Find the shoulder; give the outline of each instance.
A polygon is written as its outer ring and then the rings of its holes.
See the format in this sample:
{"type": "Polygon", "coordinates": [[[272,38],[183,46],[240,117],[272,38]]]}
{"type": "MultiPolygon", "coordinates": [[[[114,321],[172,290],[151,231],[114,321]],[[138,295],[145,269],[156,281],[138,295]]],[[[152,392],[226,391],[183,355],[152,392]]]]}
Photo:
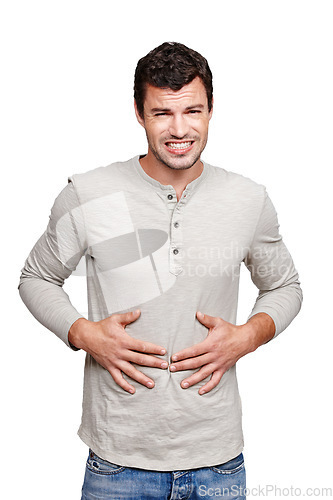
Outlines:
{"type": "Polygon", "coordinates": [[[129,171],[132,167],[133,159],[122,161],[112,163],[106,166],[101,166],[82,173],[75,173],[68,177],[68,182],[72,184],[77,192],[78,197],[83,201],[87,201],[93,198],[104,196],[120,189],[123,187],[124,179],[128,178],[129,171]]]}
{"type": "Polygon", "coordinates": [[[266,188],[261,184],[248,177],[236,172],[230,171],[218,166],[208,165],[211,172],[211,177],[220,184],[226,185],[231,188],[236,188],[245,190],[249,189],[252,191],[261,191],[266,188]]]}
{"type": "Polygon", "coordinates": [[[251,200],[259,202],[263,202],[266,196],[266,188],[263,184],[259,183],[252,179],[239,173],[227,170],[221,167],[210,165],[209,166],[211,173],[210,180],[219,190],[223,190],[224,194],[229,194],[229,196],[235,199],[251,200]]]}

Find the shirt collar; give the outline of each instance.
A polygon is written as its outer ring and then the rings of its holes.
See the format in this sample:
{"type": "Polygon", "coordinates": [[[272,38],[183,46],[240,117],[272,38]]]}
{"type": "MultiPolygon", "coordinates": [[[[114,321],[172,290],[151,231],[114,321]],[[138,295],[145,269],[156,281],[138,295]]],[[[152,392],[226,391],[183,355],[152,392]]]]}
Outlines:
{"type": "MultiPolygon", "coordinates": [[[[165,185],[160,183],[160,182],[148,175],[142,167],[139,161],[141,155],[137,155],[132,159],[133,161],[134,167],[136,171],[142,179],[150,184],[154,187],[160,190],[165,191],[175,190],[172,185],[165,185]]],[[[186,189],[187,194],[193,192],[199,185],[208,175],[209,169],[209,165],[202,160],[201,161],[203,164],[203,170],[199,176],[195,179],[186,185],[186,189]]]]}

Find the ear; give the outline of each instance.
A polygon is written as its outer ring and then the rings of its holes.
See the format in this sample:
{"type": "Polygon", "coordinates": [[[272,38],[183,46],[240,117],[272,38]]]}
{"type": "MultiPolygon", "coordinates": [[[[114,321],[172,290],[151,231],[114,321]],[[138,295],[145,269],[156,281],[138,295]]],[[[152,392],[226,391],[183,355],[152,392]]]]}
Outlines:
{"type": "Polygon", "coordinates": [[[144,128],[144,120],[140,115],[138,111],[137,105],[135,99],[134,100],[134,106],[136,117],[140,125],[142,125],[144,128]]]}
{"type": "Polygon", "coordinates": [[[209,121],[212,117],[213,111],[214,102],[214,99],[212,96],[212,103],[211,110],[209,112],[209,121]]]}

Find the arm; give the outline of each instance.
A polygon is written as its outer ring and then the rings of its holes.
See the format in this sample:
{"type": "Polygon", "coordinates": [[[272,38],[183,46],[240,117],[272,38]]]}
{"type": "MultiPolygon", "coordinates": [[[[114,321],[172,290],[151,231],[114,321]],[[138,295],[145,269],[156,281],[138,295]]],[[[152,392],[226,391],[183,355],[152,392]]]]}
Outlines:
{"type": "Polygon", "coordinates": [[[75,269],[79,261],[86,251],[86,243],[84,223],[80,205],[73,182],[69,179],[69,182],[56,199],[53,205],[46,230],[33,247],[22,269],[19,284],[19,293],[26,306],[39,322],[58,336],[68,346],[74,348],[70,344],[68,338],[68,330],[75,321],[83,316],[72,305],[68,296],[62,287],[65,281],[75,269]]]}
{"type": "Polygon", "coordinates": [[[264,313],[258,313],[250,317],[246,324],[248,331],[248,352],[252,352],[262,345],[270,341],[274,337],[276,330],[275,324],[272,318],[268,314],[264,313]]]}
{"type": "Polygon", "coordinates": [[[265,191],[263,205],[252,242],[244,261],[251,274],[251,279],[259,289],[259,294],[248,320],[244,325],[236,326],[219,318],[197,313],[198,320],[208,328],[208,336],[203,342],[174,354],[171,359],[173,363],[170,367],[170,371],[175,371],[200,368],[196,373],[180,382],[182,387],[186,388],[199,382],[211,375],[211,379],[199,390],[199,394],[207,393],[219,383],[224,373],[243,356],[255,350],[261,345],[269,341],[283,331],[297,314],[300,309],[302,301],[302,293],[297,273],[290,255],[278,231],[279,227],[275,210],[265,191]]]}
{"type": "Polygon", "coordinates": [[[295,268],[292,258],[279,233],[279,226],[276,211],[265,190],[264,202],[252,243],[246,256],[244,262],[251,274],[251,279],[259,290],[258,296],[251,313],[249,319],[260,312],[270,315],[274,322],[276,328],[274,338],[285,330],[300,310],[303,297],[298,274],[295,268]]]}
{"type": "Polygon", "coordinates": [[[150,354],[164,355],[166,351],[161,346],[131,338],[125,330],[125,325],[139,318],[137,313],[114,314],[98,322],[93,322],[86,319],[73,307],[68,296],[62,288],[65,280],[74,270],[87,249],[87,242],[83,212],[72,180],[58,196],[52,208],[49,223],[46,230],[31,251],[22,270],[19,286],[19,293],[26,306],[39,322],[54,333],[70,347],[75,350],[83,349],[94,357],[96,361],[109,371],[116,383],[129,393],[134,393],[136,389],[123,378],[122,372],[150,389],[154,386],[154,381],[135,368],[132,363],[165,369],[168,365],[165,361],[150,354]]]}

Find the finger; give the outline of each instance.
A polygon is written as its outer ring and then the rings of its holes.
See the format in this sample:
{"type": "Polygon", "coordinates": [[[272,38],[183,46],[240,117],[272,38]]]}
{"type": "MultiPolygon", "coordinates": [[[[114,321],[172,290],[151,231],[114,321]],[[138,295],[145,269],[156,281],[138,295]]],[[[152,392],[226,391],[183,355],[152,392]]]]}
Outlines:
{"type": "Polygon", "coordinates": [[[169,368],[171,372],[186,370],[195,369],[207,364],[212,361],[212,359],[213,353],[208,353],[196,357],[187,359],[182,361],[180,361],[174,364],[171,364],[169,368]]]}
{"type": "Polygon", "coordinates": [[[194,385],[200,382],[212,374],[214,370],[214,367],[212,363],[211,363],[204,366],[198,371],[192,375],[188,378],[183,379],[181,383],[181,387],[185,389],[194,385]]]}
{"type": "Polygon", "coordinates": [[[166,349],[163,347],[149,342],[136,339],[133,338],[128,335],[127,340],[128,340],[127,347],[128,349],[142,353],[152,354],[163,355],[166,353],[166,349]]]}
{"type": "Polygon", "coordinates": [[[218,370],[214,372],[213,372],[212,376],[209,382],[208,382],[202,387],[198,391],[200,395],[201,395],[205,394],[209,392],[218,385],[223,375],[223,371],[219,370],[218,370]]]}
{"type": "Polygon", "coordinates": [[[206,340],[198,344],[196,344],[188,348],[186,348],[176,353],[171,356],[171,360],[175,362],[178,361],[199,356],[208,352],[207,344],[206,343],[206,340]]]}
{"type": "Polygon", "coordinates": [[[117,369],[113,369],[109,371],[109,372],[114,380],[117,384],[118,385],[127,392],[134,394],[135,392],[135,388],[126,381],[123,377],[121,370],[117,369]]]}
{"type": "Polygon", "coordinates": [[[138,308],[137,310],[129,312],[124,313],[112,314],[112,316],[111,316],[115,321],[123,326],[125,326],[128,324],[133,322],[138,319],[141,313],[141,312],[138,308]]]}
{"type": "Polygon", "coordinates": [[[121,371],[127,375],[129,377],[134,380],[150,389],[154,387],[155,384],[153,380],[148,377],[140,371],[135,368],[131,363],[125,363],[127,362],[123,363],[121,367],[121,371]]]}
{"type": "Polygon", "coordinates": [[[168,363],[163,359],[158,358],[148,354],[143,354],[136,352],[131,351],[127,351],[126,358],[126,360],[141,366],[155,367],[158,368],[165,369],[168,367],[168,363]]]}
{"type": "Polygon", "coordinates": [[[216,326],[221,319],[222,318],[211,316],[210,316],[199,311],[197,311],[197,315],[196,313],[197,318],[202,324],[208,328],[212,328],[216,326]]]}

